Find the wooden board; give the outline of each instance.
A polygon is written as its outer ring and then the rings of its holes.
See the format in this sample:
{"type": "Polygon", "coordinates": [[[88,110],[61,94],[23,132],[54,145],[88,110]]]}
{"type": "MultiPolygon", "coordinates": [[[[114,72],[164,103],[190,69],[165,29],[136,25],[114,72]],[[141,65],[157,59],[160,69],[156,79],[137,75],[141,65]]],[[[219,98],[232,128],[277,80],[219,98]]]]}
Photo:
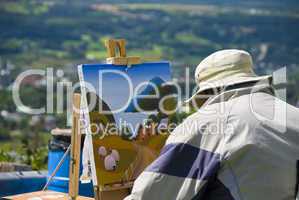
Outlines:
{"type": "Polygon", "coordinates": [[[80,125],[80,103],[81,95],[76,93],[73,96],[73,109],[72,113],[73,115],[72,119],[73,119],[72,127],[71,144],[70,164],[69,179],[70,177],[69,184],[69,195],[71,199],[75,199],[78,195],[79,189],[79,181],[80,161],[81,140],[80,125]]]}
{"type": "MultiPolygon", "coordinates": [[[[2,199],[13,200],[69,200],[69,198],[68,194],[59,192],[51,191],[37,191],[39,192],[26,193],[12,196],[2,197],[2,199]]],[[[94,199],[89,197],[77,196],[77,200],[94,200],[94,199]]]]}

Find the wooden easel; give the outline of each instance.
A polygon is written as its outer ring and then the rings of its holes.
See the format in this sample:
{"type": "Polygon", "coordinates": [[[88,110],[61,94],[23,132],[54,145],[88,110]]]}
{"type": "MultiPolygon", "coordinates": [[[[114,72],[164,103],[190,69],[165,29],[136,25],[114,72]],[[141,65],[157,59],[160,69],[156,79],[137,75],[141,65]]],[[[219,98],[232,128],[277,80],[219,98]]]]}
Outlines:
{"type": "MultiPolygon", "coordinates": [[[[80,159],[81,155],[81,144],[80,121],[80,113],[81,95],[76,92],[73,96],[72,126],[71,143],[70,165],[69,176],[69,192],[68,194],[70,199],[76,200],[78,196],[79,186],[80,159]]],[[[139,57],[126,57],[126,49],[125,47],[126,41],[123,39],[116,40],[110,39],[105,42],[108,54],[108,58],[106,60],[107,64],[122,65],[127,65],[138,64],[141,62],[139,57]],[[118,56],[116,51],[117,49],[119,54],[118,56]]],[[[94,195],[96,200],[120,200],[124,198],[128,194],[129,190],[132,186],[132,183],[124,185],[115,185],[104,187],[94,186],[94,195]]]]}
{"type": "MultiPolygon", "coordinates": [[[[80,121],[80,105],[81,95],[77,93],[73,97],[73,122],[71,140],[70,172],[69,177],[69,196],[72,200],[76,200],[78,196],[79,184],[79,178],[80,164],[81,144],[80,121]]],[[[126,57],[126,50],[125,46],[126,42],[124,39],[115,40],[111,39],[107,40],[105,44],[107,49],[108,57],[105,62],[109,64],[120,65],[132,65],[141,63],[141,58],[136,56],[130,57],[126,57]],[[117,57],[116,50],[118,50],[119,54],[117,57]]],[[[94,186],[94,196],[95,200],[121,200],[128,195],[132,187],[133,182],[129,182],[122,184],[116,184],[103,187],[99,186],[94,186]]]]}

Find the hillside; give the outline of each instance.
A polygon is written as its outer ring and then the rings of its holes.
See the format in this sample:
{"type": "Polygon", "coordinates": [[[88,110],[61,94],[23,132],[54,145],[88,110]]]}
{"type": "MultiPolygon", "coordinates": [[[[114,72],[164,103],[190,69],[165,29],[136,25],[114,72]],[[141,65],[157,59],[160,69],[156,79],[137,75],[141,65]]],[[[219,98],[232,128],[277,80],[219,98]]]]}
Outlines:
{"type": "MultiPolygon", "coordinates": [[[[260,3],[253,1],[241,3],[245,1],[224,1],[220,4],[216,0],[209,4],[204,0],[194,4],[177,4],[183,2],[177,0],[175,4],[160,4],[138,3],[134,4],[119,0],[114,2],[125,2],[121,4],[103,4],[98,1],[90,1],[93,3],[86,3],[78,1],[2,1],[0,5],[0,26],[1,30],[0,35],[0,54],[3,59],[8,60],[18,67],[26,68],[52,66],[56,67],[85,62],[96,62],[105,58],[106,54],[103,44],[104,39],[109,37],[120,38],[126,38],[129,42],[130,53],[140,55],[147,60],[167,59],[173,61],[175,77],[181,77],[181,72],[185,65],[194,68],[202,58],[217,50],[225,48],[235,48],[246,49],[254,55],[258,72],[263,73],[285,66],[294,71],[299,61],[298,57],[299,47],[299,14],[296,6],[292,6],[295,1],[267,1],[260,3]],[[279,4],[288,5],[287,9],[277,6],[279,4]]],[[[145,2],[136,0],[133,2],[145,2]]],[[[154,0],[149,2],[159,2],[154,0]]],[[[187,1],[191,3],[196,1],[187,1]]]]}
{"type": "MultiPolygon", "coordinates": [[[[197,64],[205,57],[216,50],[228,48],[244,49],[253,54],[255,61],[255,70],[260,74],[269,73],[286,65],[288,77],[288,101],[296,106],[299,98],[299,39],[299,19],[298,4],[296,0],[276,1],[206,0],[197,1],[193,0],[162,1],[158,0],[147,1],[135,0],[94,0],[88,1],[70,0],[58,1],[50,0],[46,1],[36,0],[18,1],[2,0],[0,4],[0,62],[0,160],[18,161],[32,165],[34,169],[39,169],[45,166],[46,145],[49,136],[43,133],[48,132],[54,126],[65,128],[66,113],[50,116],[31,116],[18,113],[12,99],[12,94],[9,89],[18,74],[27,69],[52,67],[56,69],[63,69],[67,78],[74,81],[78,80],[75,66],[80,63],[90,63],[101,62],[106,56],[103,41],[107,38],[125,38],[129,43],[128,47],[130,55],[139,55],[146,61],[161,60],[168,60],[172,61],[173,76],[183,83],[186,67],[191,67],[191,75],[197,64]]],[[[21,96],[26,103],[38,108],[46,102],[46,89],[44,85],[28,85],[22,89],[21,96]]]]}

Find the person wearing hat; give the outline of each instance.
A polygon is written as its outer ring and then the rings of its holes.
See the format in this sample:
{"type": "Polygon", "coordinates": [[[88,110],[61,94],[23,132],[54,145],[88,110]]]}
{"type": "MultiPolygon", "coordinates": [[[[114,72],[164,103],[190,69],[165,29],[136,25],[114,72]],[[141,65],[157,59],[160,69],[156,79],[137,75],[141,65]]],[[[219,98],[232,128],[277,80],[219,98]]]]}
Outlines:
{"type": "Polygon", "coordinates": [[[188,102],[195,107],[199,107],[197,111],[186,119],[170,135],[158,158],[152,164],[147,167],[135,181],[131,194],[124,200],[150,200],[154,199],[161,200],[196,200],[200,199],[235,200],[263,200],[268,199],[275,200],[298,199],[299,171],[299,110],[276,97],[272,84],[272,76],[257,76],[253,70],[253,60],[248,52],[240,50],[220,50],[207,57],[198,65],[195,74],[198,89],[188,102]]]}

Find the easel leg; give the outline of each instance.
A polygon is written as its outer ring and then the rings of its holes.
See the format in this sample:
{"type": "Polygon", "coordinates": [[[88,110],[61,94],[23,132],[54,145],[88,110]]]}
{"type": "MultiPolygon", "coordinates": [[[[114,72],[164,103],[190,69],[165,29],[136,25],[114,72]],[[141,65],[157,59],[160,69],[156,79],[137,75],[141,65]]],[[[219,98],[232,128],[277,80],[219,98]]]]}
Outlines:
{"type": "Polygon", "coordinates": [[[71,146],[70,166],[69,179],[69,197],[73,200],[77,198],[79,190],[79,179],[81,148],[81,143],[80,122],[80,105],[81,95],[75,93],[73,96],[73,102],[72,121],[72,125],[71,146]]]}

